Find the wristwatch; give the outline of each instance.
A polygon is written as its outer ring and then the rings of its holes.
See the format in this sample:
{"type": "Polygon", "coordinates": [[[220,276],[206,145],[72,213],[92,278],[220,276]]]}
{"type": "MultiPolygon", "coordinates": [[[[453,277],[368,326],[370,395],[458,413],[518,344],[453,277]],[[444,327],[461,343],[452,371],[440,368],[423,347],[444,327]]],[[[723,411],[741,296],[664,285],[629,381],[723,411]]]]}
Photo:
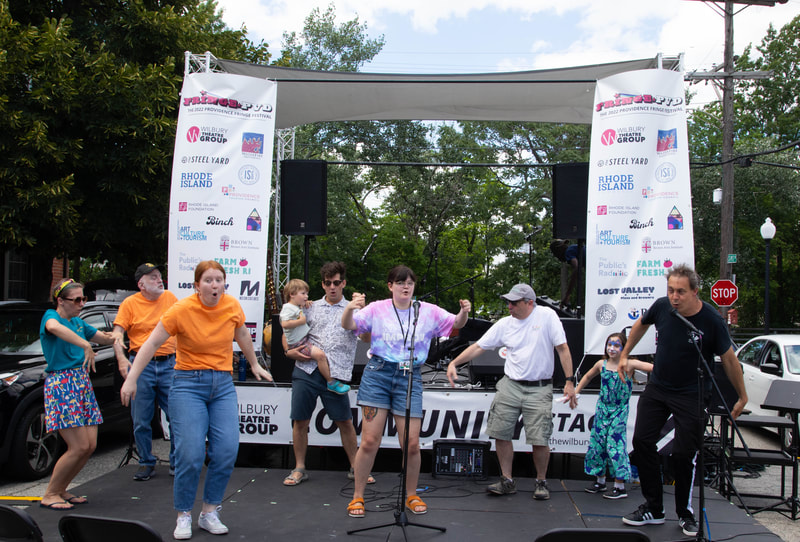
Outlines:
{"type": "Polygon", "coordinates": [[[576,381],[576,378],[573,376],[569,376],[568,378],[567,376],[565,380],[573,383],[574,385],[576,381]]]}

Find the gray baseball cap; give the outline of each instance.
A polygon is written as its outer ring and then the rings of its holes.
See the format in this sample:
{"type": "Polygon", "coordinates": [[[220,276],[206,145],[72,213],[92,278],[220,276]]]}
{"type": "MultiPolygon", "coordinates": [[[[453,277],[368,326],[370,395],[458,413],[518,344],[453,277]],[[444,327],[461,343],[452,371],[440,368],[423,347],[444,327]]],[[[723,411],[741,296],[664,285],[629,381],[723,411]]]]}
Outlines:
{"type": "Polygon", "coordinates": [[[500,296],[503,299],[507,301],[518,301],[522,299],[535,300],[536,296],[532,287],[523,283],[515,285],[508,293],[500,296]]]}

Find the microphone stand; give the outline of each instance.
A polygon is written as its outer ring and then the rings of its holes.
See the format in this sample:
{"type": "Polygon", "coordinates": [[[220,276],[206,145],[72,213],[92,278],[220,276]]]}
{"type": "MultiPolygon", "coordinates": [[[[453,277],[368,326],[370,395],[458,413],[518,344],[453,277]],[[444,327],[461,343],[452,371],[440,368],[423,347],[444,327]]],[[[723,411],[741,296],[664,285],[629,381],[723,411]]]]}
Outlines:
{"type": "MultiPolygon", "coordinates": [[[[705,476],[704,443],[706,420],[706,412],[703,401],[705,376],[712,374],[709,366],[701,351],[698,340],[702,335],[696,327],[674,308],[670,311],[692,334],[692,343],[698,353],[697,374],[698,393],[697,406],[698,419],[702,422],[699,425],[698,455],[695,472],[699,472],[701,477],[698,481],[699,491],[699,502],[698,532],[694,540],[710,542],[710,539],[706,537],[704,528],[706,519],[704,480],[705,476]]],[[[736,423],[716,381],[711,377],[712,383],[736,431],[743,443],[744,448],[750,458],[750,451],[744,441],[736,423]]]]}
{"type": "MultiPolygon", "coordinates": [[[[409,368],[405,370],[408,374],[404,420],[405,425],[401,472],[401,487],[394,515],[394,522],[347,531],[348,535],[381,528],[398,526],[402,529],[404,540],[408,541],[406,526],[414,526],[422,528],[446,532],[446,528],[436,526],[421,524],[409,521],[405,504],[407,497],[407,478],[408,456],[411,410],[411,402],[415,353],[415,335],[419,313],[420,302],[416,299],[413,303],[414,316],[409,353],[409,368]]],[[[387,537],[387,542],[391,535],[391,530],[387,537]]]]}

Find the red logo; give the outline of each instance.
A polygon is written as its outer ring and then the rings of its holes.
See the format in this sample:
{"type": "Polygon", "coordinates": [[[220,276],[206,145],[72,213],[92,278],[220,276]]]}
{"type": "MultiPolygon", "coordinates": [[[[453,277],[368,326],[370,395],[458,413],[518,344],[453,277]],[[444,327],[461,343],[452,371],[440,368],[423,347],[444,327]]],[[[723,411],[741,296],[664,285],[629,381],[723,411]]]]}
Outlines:
{"type": "Polygon", "coordinates": [[[615,144],[616,134],[615,130],[611,129],[606,129],[603,133],[600,140],[603,145],[608,146],[615,144]]]}
{"type": "Polygon", "coordinates": [[[186,202],[179,202],[178,212],[184,212],[188,210],[188,203],[186,202]]]}
{"type": "Polygon", "coordinates": [[[607,215],[607,207],[606,205],[602,205],[597,207],[597,215],[599,216],[603,215],[607,215]]]}
{"type": "Polygon", "coordinates": [[[198,127],[194,126],[187,131],[187,135],[186,136],[188,141],[193,143],[197,141],[199,138],[200,133],[200,129],[198,127]]]}

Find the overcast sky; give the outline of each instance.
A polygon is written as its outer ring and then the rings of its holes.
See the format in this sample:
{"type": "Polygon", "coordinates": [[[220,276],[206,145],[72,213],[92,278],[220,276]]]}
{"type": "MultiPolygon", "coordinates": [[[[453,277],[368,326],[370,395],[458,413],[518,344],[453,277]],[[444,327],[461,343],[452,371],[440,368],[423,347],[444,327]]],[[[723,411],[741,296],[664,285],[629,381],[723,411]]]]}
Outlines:
{"type": "MultiPolygon", "coordinates": [[[[724,22],[721,13],[710,3],[692,0],[339,0],[334,3],[339,23],[358,15],[360,23],[366,23],[369,37],[384,36],[386,42],[382,52],[361,71],[387,73],[470,73],[555,68],[653,57],[659,53],[669,56],[685,53],[685,70],[705,70],[723,62],[724,22]]],[[[315,0],[218,0],[226,24],[234,29],[245,25],[253,41],[266,40],[275,58],[281,50],[283,32],[301,31],[306,17],[316,6],[324,11],[330,2],[315,0]]],[[[734,18],[735,53],[741,52],[748,43],[759,44],[770,23],[778,29],[800,13],[800,0],[790,0],[775,7],[737,7],[740,11],[734,18]]],[[[701,93],[700,102],[714,100],[714,92],[701,93]]]]}

